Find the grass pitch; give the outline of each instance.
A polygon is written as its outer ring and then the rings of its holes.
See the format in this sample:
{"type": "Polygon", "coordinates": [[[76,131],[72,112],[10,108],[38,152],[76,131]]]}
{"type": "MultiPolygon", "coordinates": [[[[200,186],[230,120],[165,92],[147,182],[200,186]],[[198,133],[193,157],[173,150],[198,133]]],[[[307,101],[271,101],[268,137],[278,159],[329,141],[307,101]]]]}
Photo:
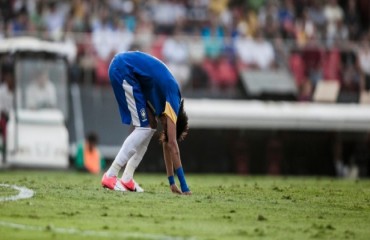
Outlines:
{"type": "MultiPolygon", "coordinates": [[[[188,184],[193,192],[193,196],[180,196],[172,194],[168,189],[166,175],[136,174],[136,179],[146,191],[145,193],[124,193],[109,191],[100,187],[100,176],[72,172],[48,171],[1,171],[0,176],[0,183],[26,187],[36,192],[32,198],[15,201],[0,201],[0,239],[165,239],[370,239],[370,180],[353,181],[322,178],[287,178],[255,177],[224,175],[187,175],[188,184]]],[[[0,198],[18,194],[16,190],[0,186],[0,198]]]]}

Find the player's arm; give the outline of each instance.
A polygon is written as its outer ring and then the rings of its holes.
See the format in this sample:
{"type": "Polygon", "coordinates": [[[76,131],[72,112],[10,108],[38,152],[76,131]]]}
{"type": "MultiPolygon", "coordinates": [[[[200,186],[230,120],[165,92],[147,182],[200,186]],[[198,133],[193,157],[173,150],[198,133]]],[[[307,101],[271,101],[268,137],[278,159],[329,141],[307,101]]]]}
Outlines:
{"type": "MultiPolygon", "coordinates": [[[[191,194],[186,182],[182,166],[180,157],[180,153],[176,137],[176,124],[167,116],[166,116],[167,142],[164,143],[164,150],[165,154],[164,155],[165,159],[167,159],[166,162],[171,161],[172,162],[172,166],[171,166],[170,162],[168,168],[171,168],[172,170],[167,170],[167,174],[172,173],[173,173],[173,169],[173,167],[176,171],[176,173],[180,182],[181,190],[184,194],[191,194]],[[167,157],[166,156],[167,153],[167,157]]],[[[172,187],[173,184],[170,183],[172,187]]],[[[167,163],[166,164],[166,169],[167,167],[167,163]]]]}
{"type": "Polygon", "coordinates": [[[169,148],[166,142],[163,142],[163,150],[164,158],[166,169],[168,179],[170,184],[170,188],[173,193],[182,194],[181,190],[179,189],[175,183],[174,176],[174,170],[172,160],[170,157],[169,152],[169,148]]]}

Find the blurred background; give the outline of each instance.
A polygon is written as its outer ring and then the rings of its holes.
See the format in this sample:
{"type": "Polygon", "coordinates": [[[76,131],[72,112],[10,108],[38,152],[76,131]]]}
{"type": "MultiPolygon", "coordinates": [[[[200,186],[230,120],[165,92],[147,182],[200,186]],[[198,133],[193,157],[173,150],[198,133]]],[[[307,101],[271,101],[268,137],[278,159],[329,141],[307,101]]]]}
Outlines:
{"type": "MultiPolygon", "coordinates": [[[[190,135],[180,145],[183,163],[187,172],[289,175],[318,175],[348,177],[369,177],[370,139],[370,93],[370,0],[147,0],[88,0],[53,1],[29,0],[0,0],[0,59],[1,73],[0,104],[2,114],[1,127],[1,167],[25,166],[36,167],[73,167],[77,157],[78,144],[91,138],[108,164],[112,160],[131,129],[121,124],[116,102],[109,82],[108,67],[113,56],[121,51],[138,50],[152,54],[167,64],[179,83],[190,119],[190,135]],[[37,87],[30,86],[35,82],[44,89],[44,93],[37,92],[37,87]]],[[[138,171],[150,172],[165,171],[159,140],[154,138],[138,171]]]]}

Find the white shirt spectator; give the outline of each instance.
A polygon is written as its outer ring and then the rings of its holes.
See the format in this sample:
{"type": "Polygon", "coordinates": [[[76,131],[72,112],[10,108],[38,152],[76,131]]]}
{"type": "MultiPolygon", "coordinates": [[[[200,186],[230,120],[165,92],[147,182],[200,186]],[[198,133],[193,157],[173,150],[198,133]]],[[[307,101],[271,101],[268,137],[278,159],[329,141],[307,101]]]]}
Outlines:
{"type": "Polygon", "coordinates": [[[46,26],[48,31],[54,36],[55,36],[59,35],[63,28],[65,22],[65,18],[70,6],[66,3],[52,3],[49,8],[45,15],[43,17],[43,22],[44,22],[46,26]]]}
{"type": "Polygon", "coordinates": [[[124,23],[120,22],[117,27],[116,31],[114,32],[113,33],[114,36],[112,40],[113,40],[112,47],[114,48],[113,50],[115,53],[128,51],[133,43],[134,39],[134,34],[130,31],[124,26],[124,23]]]}
{"type": "Polygon", "coordinates": [[[47,75],[46,73],[42,73],[27,87],[26,92],[26,108],[33,109],[49,108],[53,108],[56,107],[56,101],[57,103],[56,94],[56,90],[54,84],[49,80],[47,75]]]}
{"type": "Polygon", "coordinates": [[[95,50],[100,58],[104,60],[108,60],[113,52],[115,52],[115,45],[117,40],[115,38],[115,33],[113,29],[108,25],[107,24],[100,27],[99,27],[94,30],[92,36],[92,40],[94,47],[95,50]]]}
{"type": "Polygon", "coordinates": [[[342,8],[338,5],[336,1],[331,1],[334,3],[325,6],[324,10],[324,14],[326,18],[326,19],[329,23],[333,23],[339,20],[342,20],[344,15],[343,12],[342,8]]]}
{"type": "Polygon", "coordinates": [[[262,40],[260,41],[254,41],[254,46],[252,52],[254,59],[254,63],[261,69],[266,69],[270,68],[271,64],[273,63],[274,57],[274,51],[272,46],[268,41],[262,40]]]}
{"type": "Polygon", "coordinates": [[[252,49],[253,47],[253,39],[249,37],[245,36],[240,36],[242,37],[238,37],[235,41],[235,44],[236,52],[240,60],[245,64],[252,64],[254,60],[252,49]]]}
{"type": "Polygon", "coordinates": [[[160,1],[152,6],[153,18],[154,22],[155,22],[160,25],[175,25],[176,21],[185,18],[186,12],[184,5],[171,2],[167,0],[163,1],[160,1]]]}
{"type": "Polygon", "coordinates": [[[178,63],[186,63],[188,59],[188,50],[187,46],[185,42],[179,39],[180,37],[181,36],[177,36],[175,37],[171,37],[165,40],[162,51],[162,53],[164,57],[167,62],[178,63]]]}
{"type": "Polygon", "coordinates": [[[4,112],[9,113],[11,110],[13,106],[13,97],[14,99],[13,92],[8,88],[7,84],[4,83],[0,85],[0,112],[4,112]]]}
{"type": "Polygon", "coordinates": [[[370,75],[370,47],[366,47],[368,48],[362,49],[358,52],[359,65],[361,69],[366,75],[370,75]]]}
{"type": "Polygon", "coordinates": [[[330,36],[336,35],[337,29],[337,22],[342,21],[343,21],[344,14],[342,9],[338,4],[336,0],[331,0],[331,2],[327,5],[325,6],[324,11],[324,15],[327,21],[327,34],[330,36]]]}
{"type": "Polygon", "coordinates": [[[181,36],[170,37],[165,40],[162,51],[163,56],[166,63],[168,67],[176,79],[179,83],[180,87],[186,85],[189,80],[190,70],[189,65],[187,64],[189,56],[189,51],[187,45],[185,41],[181,39],[181,36]]]}
{"type": "Polygon", "coordinates": [[[273,48],[271,44],[267,41],[263,39],[257,40],[247,37],[243,37],[236,39],[235,45],[237,54],[239,58],[244,64],[251,65],[256,65],[260,69],[268,69],[271,65],[275,57],[273,48]]]}

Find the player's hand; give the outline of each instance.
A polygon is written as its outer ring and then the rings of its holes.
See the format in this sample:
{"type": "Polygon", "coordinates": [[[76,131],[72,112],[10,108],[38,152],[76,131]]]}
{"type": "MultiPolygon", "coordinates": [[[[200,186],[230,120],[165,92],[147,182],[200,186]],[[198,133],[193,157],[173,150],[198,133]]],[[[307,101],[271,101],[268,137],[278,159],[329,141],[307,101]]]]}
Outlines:
{"type": "Polygon", "coordinates": [[[186,191],[188,192],[183,192],[182,195],[192,195],[192,192],[190,191],[186,191]]]}
{"type": "Polygon", "coordinates": [[[172,192],[173,193],[178,194],[182,194],[181,190],[178,188],[176,184],[172,184],[171,186],[170,184],[170,188],[172,192]]]}

